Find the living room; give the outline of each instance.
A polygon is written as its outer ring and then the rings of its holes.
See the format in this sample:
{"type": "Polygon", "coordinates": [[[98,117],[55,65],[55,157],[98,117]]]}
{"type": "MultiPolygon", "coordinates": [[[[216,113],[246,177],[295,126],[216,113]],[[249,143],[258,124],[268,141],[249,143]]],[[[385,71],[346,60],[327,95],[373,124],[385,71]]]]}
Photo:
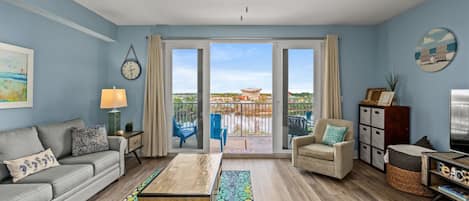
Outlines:
{"type": "Polygon", "coordinates": [[[467,22],[469,2],[464,0],[367,0],[223,1],[75,0],[59,1],[5,0],[0,3],[0,123],[0,201],[9,200],[246,200],[469,200],[469,151],[467,143],[469,128],[469,90],[465,40],[469,32],[467,22]]]}

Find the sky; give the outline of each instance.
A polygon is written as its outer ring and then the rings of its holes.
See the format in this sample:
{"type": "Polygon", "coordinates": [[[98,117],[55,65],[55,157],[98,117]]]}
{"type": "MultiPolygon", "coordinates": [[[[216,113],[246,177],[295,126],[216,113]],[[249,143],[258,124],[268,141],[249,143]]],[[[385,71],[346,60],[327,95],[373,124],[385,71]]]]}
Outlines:
{"type": "MultiPolygon", "coordinates": [[[[244,43],[240,44],[230,43],[213,43],[210,47],[210,61],[211,93],[222,93],[226,92],[239,93],[242,88],[261,88],[263,93],[272,93],[272,44],[258,44],[244,43]]],[[[197,86],[197,49],[173,49],[173,93],[195,93],[197,86]]],[[[303,92],[313,92],[313,49],[295,49],[289,51],[289,91],[294,93],[303,92]]]]}

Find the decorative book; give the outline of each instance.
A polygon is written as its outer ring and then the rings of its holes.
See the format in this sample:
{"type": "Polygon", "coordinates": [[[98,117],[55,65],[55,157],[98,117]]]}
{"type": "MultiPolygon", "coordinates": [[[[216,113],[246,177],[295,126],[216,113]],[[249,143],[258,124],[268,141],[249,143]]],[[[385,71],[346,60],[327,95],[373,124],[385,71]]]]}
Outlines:
{"type": "Polygon", "coordinates": [[[454,196],[460,199],[461,200],[465,201],[469,201],[469,195],[468,191],[462,188],[450,185],[440,185],[442,186],[438,186],[438,189],[444,192],[454,196]]]}

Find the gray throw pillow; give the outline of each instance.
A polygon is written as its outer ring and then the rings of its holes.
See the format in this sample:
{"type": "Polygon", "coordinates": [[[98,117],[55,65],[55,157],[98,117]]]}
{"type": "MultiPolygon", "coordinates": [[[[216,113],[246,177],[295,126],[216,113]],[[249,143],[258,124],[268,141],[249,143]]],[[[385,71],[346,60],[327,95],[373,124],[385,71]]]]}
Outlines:
{"type": "Polygon", "coordinates": [[[103,151],[109,150],[109,144],[107,136],[106,130],[98,127],[98,128],[71,128],[72,134],[72,156],[77,156],[103,151]]]}

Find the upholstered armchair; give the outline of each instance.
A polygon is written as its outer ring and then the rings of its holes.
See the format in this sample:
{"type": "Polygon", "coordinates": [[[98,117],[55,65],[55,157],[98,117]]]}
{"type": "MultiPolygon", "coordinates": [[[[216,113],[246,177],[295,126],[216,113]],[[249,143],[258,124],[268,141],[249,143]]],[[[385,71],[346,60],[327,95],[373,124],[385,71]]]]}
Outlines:
{"type": "Polygon", "coordinates": [[[353,168],[354,140],[353,123],[345,120],[331,119],[320,119],[315,126],[313,135],[298,137],[294,138],[292,144],[292,163],[294,167],[301,168],[313,172],[341,179],[345,177],[353,168]],[[348,127],[344,142],[337,143],[332,146],[321,144],[322,140],[327,124],[330,124],[335,126],[348,127]]]}

